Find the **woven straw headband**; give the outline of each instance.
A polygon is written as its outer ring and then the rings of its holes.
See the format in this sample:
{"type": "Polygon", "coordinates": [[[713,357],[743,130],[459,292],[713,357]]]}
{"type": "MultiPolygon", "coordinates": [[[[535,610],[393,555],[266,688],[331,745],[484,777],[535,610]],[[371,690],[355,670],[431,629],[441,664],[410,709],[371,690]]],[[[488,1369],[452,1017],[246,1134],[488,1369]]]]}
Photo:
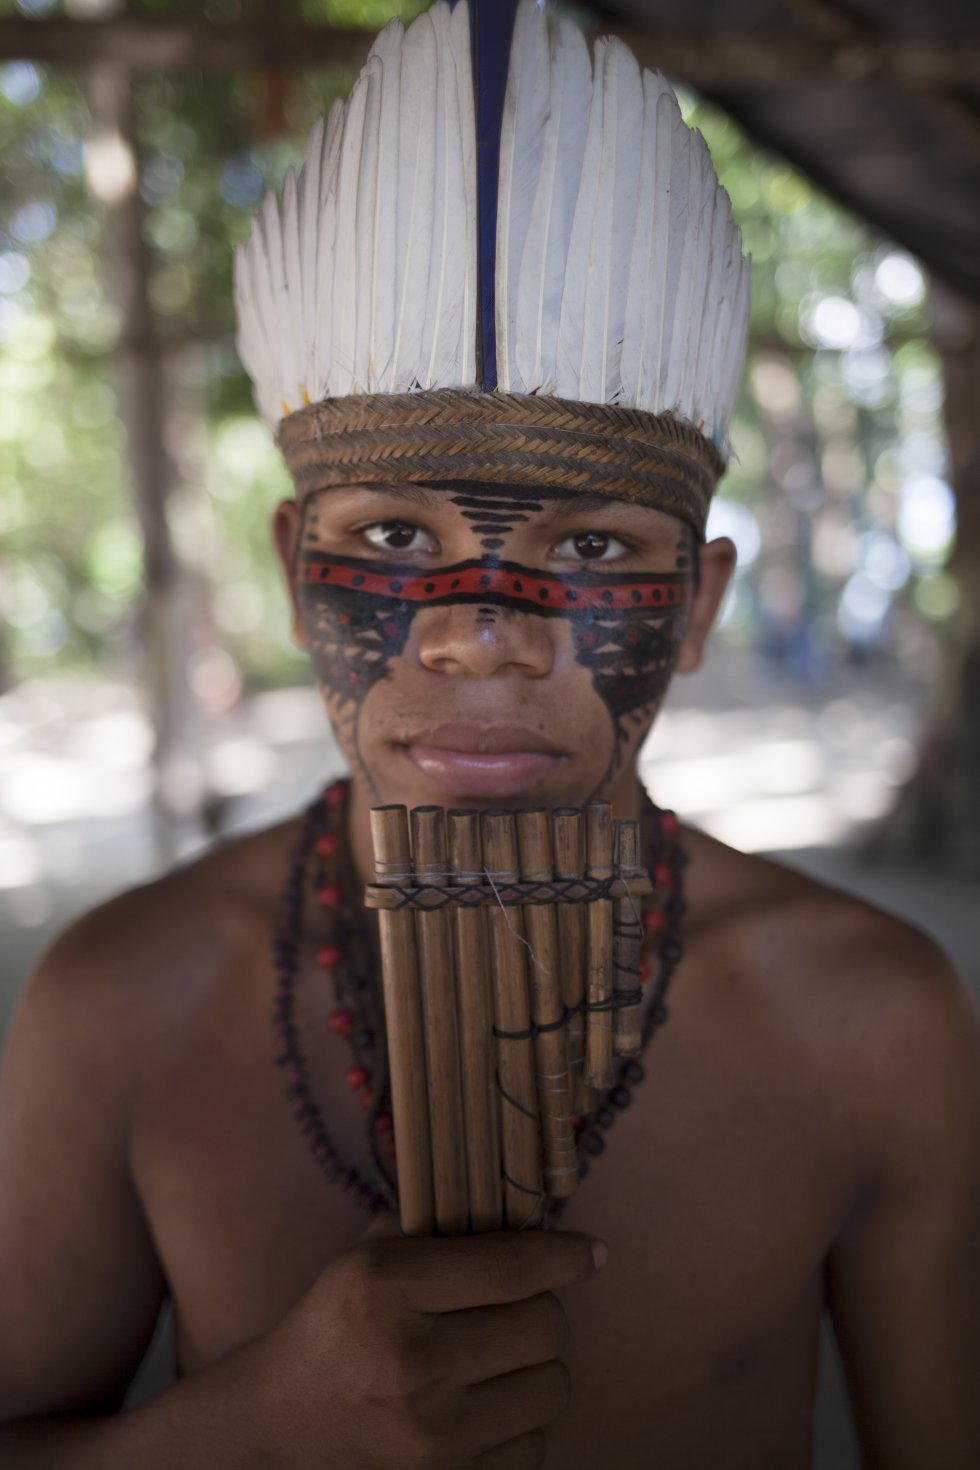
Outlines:
{"type": "Polygon", "coordinates": [[[464,481],[551,486],[609,495],[668,512],[686,521],[702,539],[711,493],[725,465],[721,453],[699,430],[667,413],[658,415],[616,405],[581,403],[545,396],[446,389],[397,394],[361,395],[325,400],[290,413],[279,424],[277,440],[301,500],[319,490],[340,485],[445,481],[464,481]]]}

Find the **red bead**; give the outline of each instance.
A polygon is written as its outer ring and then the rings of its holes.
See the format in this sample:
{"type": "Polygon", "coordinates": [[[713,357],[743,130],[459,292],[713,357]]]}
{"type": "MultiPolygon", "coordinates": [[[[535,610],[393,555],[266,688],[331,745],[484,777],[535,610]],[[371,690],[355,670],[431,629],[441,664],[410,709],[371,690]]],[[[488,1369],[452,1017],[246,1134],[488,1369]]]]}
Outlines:
{"type": "Polygon", "coordinates": [[[331,1012],[329,1023],[331,1030],[338,1034],[344,1034],[350,1030],[354,1024],[355,1019],[353,1013],[345,1007],[340,1007],[331,1012]]]}
{"type": "Polygon", "coordinates": [[[345,1079],[348,1086],[354,1089],[363,1087],[370,1079],[370,1075],[368,1071],[364,1066],[358,1065],[352,1065],[346,1070],[345,1079]]]}
{"type": "Polygon", "coordinates": [[[338,847],[338,840],[336,836],[330,833],[326,833],[317,838],[315,845],[315,849],[318,854],[322,856],[330,856],[334,854],[338,847]]]}
{"type": "Polygon", "coordinates": [[[373,1091],[371,1087],[366,1087],[361,1090],[359,1095],[362,1111],[367,1112],[371,1111],[374,1104],[373,1091]]]}
{"type": "Polygon", "coordinates": [[[386,1156],[392,1159],[396,1158],[396,1147],[394,1137],[390,1137],[383,1142],[382,1149],[386,1156]]]}
{"type": "Polygon", "coordinates": [[[665,918],[662,912],[658,910],[648,910],[643,917],[643,925],[646,930],[652,932],[656,932],[662,929],[665,923],[665,918]]]}
{"type": "Polygon", "coordinates": [[[649,979],[651,971],[650,966],[644,959],[639,966],[639,976],[641,984],[645,983],[649,979]]]}
{"type": "Polygon", "coordinates": [[[672,835],[676,834],[679,828],[679,821],[676,815],[672,812],[664,812],[661,816],[661,820],[662,830],[667,834],[672,835]]]}
{"type": "Polygon", "coordinates": [[[336,807],[342,805],[345,799],[345,790],[343,782],[336,782],[327,789],[324,795],[324,799],[328,805],[336,807]]]}
{"type": "Polygon", "coordinates": [[[574,1113],[571,1117],[571,1121],[574,1131],[578,1131],[581,1129],[583,1121],[580,1115],[574,1113]]]}
{"type": "Polygon", "coordinates": [[[394,1126],[392,1114],[386,1109],[379,1113],[375,1121],[375,1126],[379,1132],[388,1133],[392,1131],[394,1126]]]}
{"type": "Polygon", "coordinates": [[[336,907],[342,900],[342,892],[338,885],[329,883],[321,886],[317,891],[317,898],[322,907],[336,907]]]}
{"type": "Polygon", "coordinates": [[[316,958],[319,965],[328,969],[337,966],[343,960],[343,949],[337,945],[325,945],[318,950],[316,958]]]}
{"type": "Polygon", "coordinates": [[[674,876],[671,868],[665,864],[660,864],[655,868],[653,876],[656,885],[662,887],[672,887],[674,876]]]}

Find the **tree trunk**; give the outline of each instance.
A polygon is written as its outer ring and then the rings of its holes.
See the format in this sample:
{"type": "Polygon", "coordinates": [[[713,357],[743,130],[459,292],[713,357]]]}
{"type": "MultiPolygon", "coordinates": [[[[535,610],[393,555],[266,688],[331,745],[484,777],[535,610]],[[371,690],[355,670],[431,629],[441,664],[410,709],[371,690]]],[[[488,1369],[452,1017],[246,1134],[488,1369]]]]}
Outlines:
{"type": "MultiPolygon", "coordinates": [[[[130,75],[124,67],[108,61],[93,68],[85,84],[94,130],[86,145],[86,170],[91,188],[106,206],[105,281],[107,295],[121,311],[122,329],[115,355],[115,376],[121,416],[126,432],[131,476],[144,552],[144,593],[137,620],[143,689],[155,737],[153,759],[153,810],[158,853],[164,863],[179,855],[184,839],[199,834],[205,791],[197,712],[187,678],[187,601],[185,580],[175,554],[167,516],[168,497],[178,477],[166,447],[169,403],[162,348],[148,291],[147,257],[143,234],[145,208],[139,189],[139,158],[130,75]]],[[[104,10],[110,14],[119,8],[110,0],[104,10]]]]}
{"type": "Polygon", "coordinates": [[[941,359],[945,385],[945,419],[949,445],[951,478],[957,505],[957,535],[955,551],[948,569],[956,582],[960,603],[945,627],[941,671],[921,746],[919,768],[875,842],[875,852],[939,861],[961,873],[980,873],[980,310],[977,305],[937,282],[931,292],[933,341],[941,359]]]}

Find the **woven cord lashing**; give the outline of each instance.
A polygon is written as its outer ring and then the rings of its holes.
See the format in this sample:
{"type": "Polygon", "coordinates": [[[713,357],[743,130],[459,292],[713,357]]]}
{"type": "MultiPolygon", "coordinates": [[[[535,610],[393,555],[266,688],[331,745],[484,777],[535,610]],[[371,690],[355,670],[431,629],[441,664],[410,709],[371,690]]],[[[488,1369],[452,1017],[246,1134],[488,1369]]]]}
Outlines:
{"type": "Polygon", "coordinates": [[[725,464],[720,451],[694,426],[668,413],[656,415],[616,405],[573,402],[545,396],[448,389],[414,393],[363,395],[321,401],[284,417],[276,435],[300,499],[322,489],[356,483],[414,483],[444,480],[549,486],[606,494],[663,510],[686,521],[701,539],[712,492],[725,464]]]}

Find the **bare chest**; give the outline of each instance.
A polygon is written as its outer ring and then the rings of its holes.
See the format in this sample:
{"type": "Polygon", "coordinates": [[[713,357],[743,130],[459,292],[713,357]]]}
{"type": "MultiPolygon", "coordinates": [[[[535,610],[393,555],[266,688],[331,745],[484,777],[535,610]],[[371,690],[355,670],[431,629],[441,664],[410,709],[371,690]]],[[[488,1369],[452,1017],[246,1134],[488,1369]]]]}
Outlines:
{"type": "MultiPolygon", "coordinates": [[[[576,1470],[609,1462],[613,1446],[618,1470],[650,1465],[696,1470],[708,1463],[786,1469],[807,1464],[824,1257],[840,1210],[841,1182],[815,1114],[798,1112],[792,1090],[764,1070],[745,1038],[719,1037],[680,975],[670,1021],[647,1050],[646,1077],[605,1137],[605,1146],[566,1209],[560,1226],[601,1235],[610,1244],[610,1263],[595,1281],[562,1295],[572,1334],[565,1360],[573,1378],[574,1402],[549,1432],[548,1470],[576,1470]]],[[[168,1101],[149,1114],[137,1151],[138,1183],[173,1293],[181,1370],[190,1373],[274,1326],[330,1261],[355,1245],[369,1222],[313,1160],[287,1105],[270,1035],[260,1025],[229,1037],[223,1049],[211,1038],[165,1089],[168,1101]]],[[[350,1059],[341,1040],[325,1033],[311,1050],[317,1100],[338,1154],[364,1173],[370,1164],[364,1117],[342,1077],[350,1059]]]]}

